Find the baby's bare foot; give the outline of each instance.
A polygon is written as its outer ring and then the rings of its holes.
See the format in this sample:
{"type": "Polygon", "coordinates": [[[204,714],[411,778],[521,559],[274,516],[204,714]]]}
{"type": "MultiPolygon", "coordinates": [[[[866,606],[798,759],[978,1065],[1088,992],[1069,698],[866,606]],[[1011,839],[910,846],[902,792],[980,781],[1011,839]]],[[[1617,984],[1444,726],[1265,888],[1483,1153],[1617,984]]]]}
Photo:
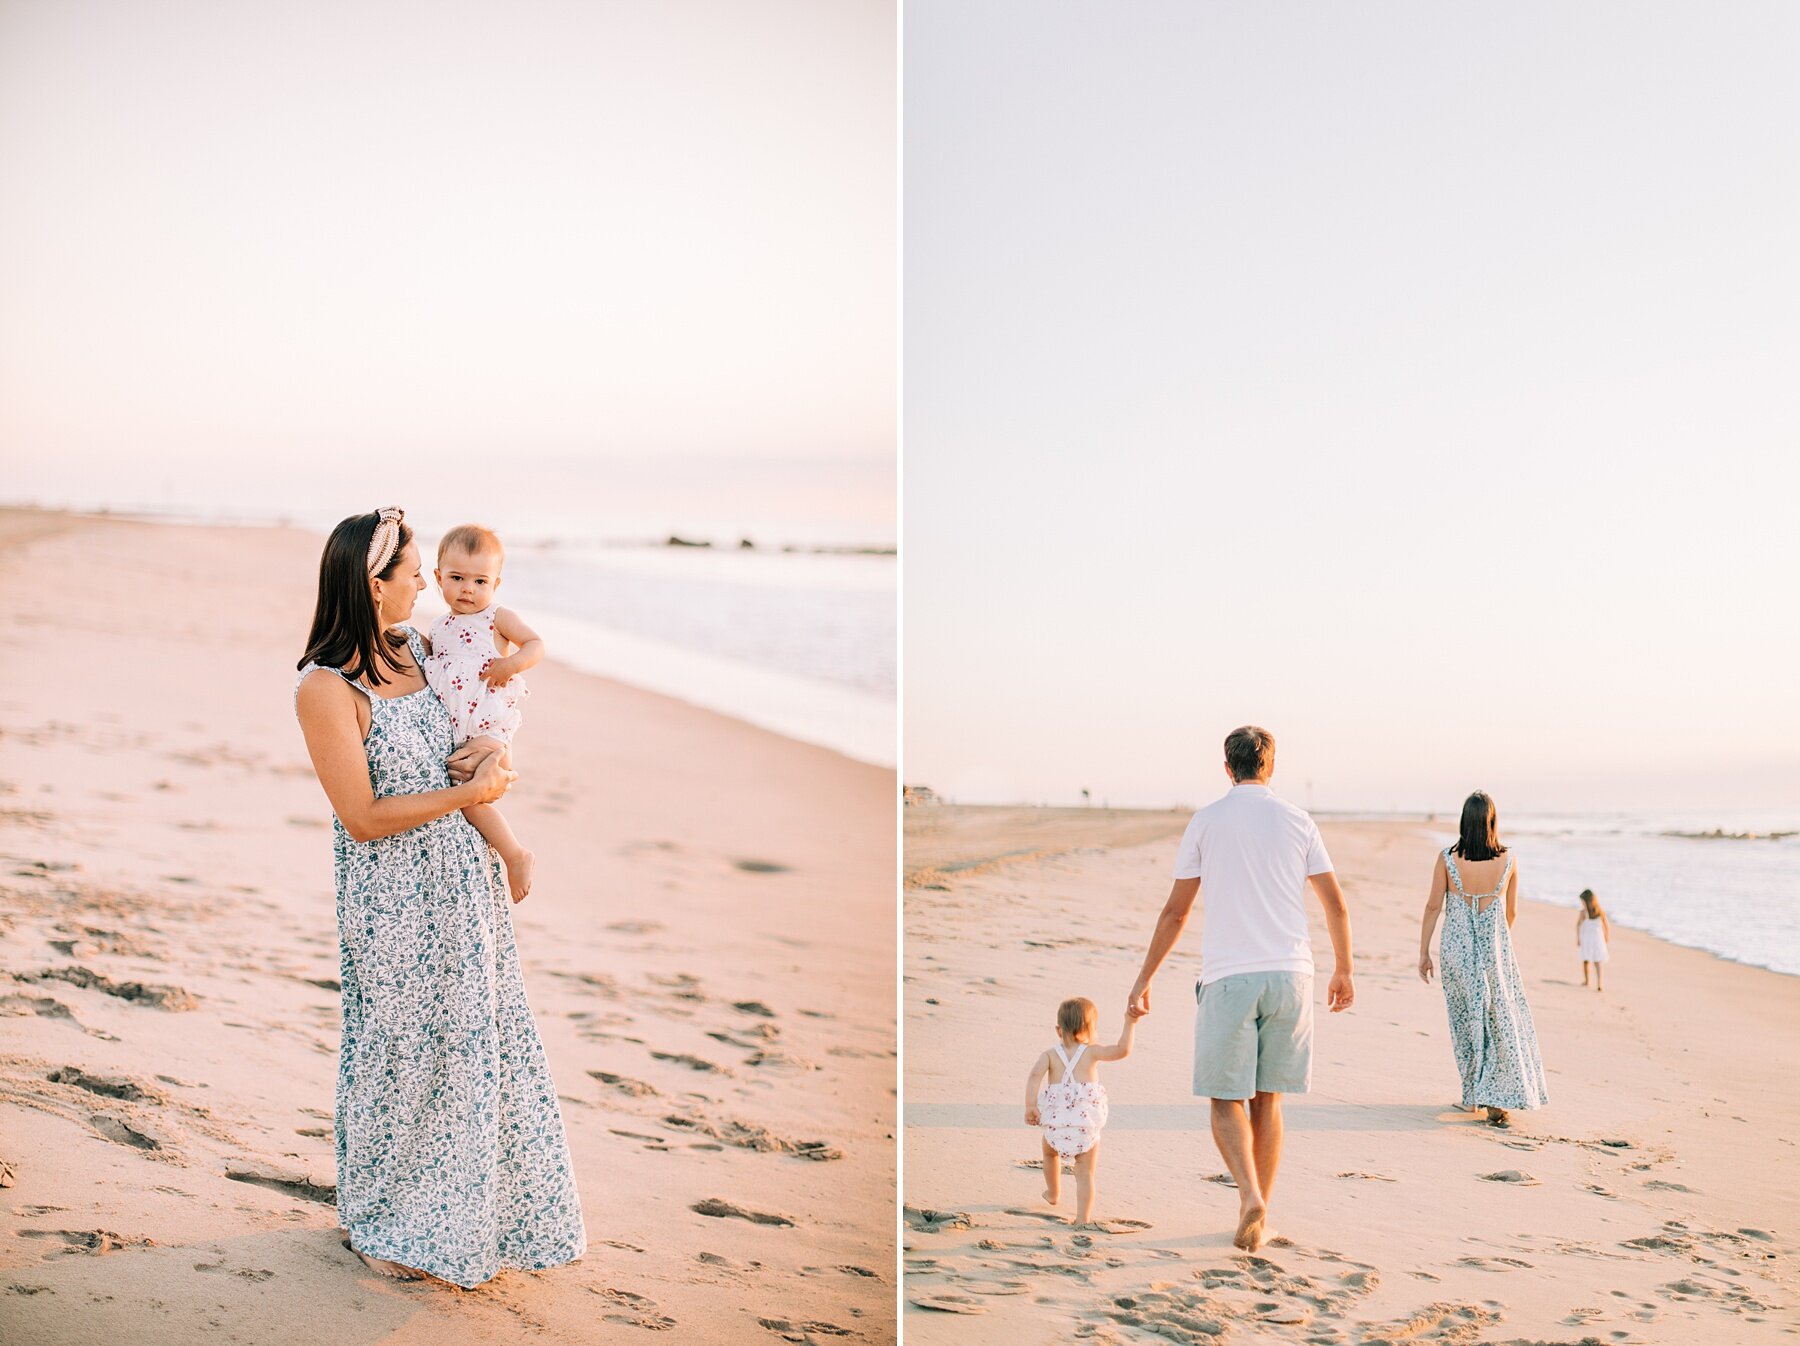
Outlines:
{"type": "Polygon", "coordinates": [[[1054,1206],[1058,1205],[1060,1201],[1060,1192],[1046,1185],[1043,1191],[1042,1195],[1047,1204],[1054,1206]]]}
{"type": "Polygon", "coordinates": [[[516,904],[524,899],[530,891],[535,859],[534,853],[522,850],[514,859],[508,861],[506,865],[507,877],[511,900],[516,904]]]}

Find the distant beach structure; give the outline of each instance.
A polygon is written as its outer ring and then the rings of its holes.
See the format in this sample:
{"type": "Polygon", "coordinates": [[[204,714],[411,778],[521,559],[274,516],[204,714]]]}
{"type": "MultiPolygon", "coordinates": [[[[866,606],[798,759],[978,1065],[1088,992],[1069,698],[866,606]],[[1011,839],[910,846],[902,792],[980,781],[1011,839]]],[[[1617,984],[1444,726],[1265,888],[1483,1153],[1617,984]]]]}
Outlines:
{"type": "Polygon", "coordinates": [[[938,804],[942,802],[937,794],[929,787],[918,785],[908,785],[903,787],[903,802],[905,806],[938,804]]]}

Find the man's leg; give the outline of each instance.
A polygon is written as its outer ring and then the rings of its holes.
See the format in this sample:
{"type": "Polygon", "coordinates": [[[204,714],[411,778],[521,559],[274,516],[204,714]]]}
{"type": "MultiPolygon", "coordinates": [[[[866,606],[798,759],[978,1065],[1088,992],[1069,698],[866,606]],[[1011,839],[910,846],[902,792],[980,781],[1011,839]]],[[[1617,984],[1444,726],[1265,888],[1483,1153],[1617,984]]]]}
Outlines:
{"type": "Polygon", "coordinates": [[[1237,1185],[1240,1198],[1239,1224],[1233,1244],[1253,1252],[1260,1245],[1262,1225],[1266,1217],[1266,1205],[1259,1178],[1250,1116],[1243,1100],[1211,1099],[1211,1119],[1213,1136],[1228,1170],[1237,1185]]]}
{"type": "Polygon", "coordinates": [[[1284,1131],[1280,1093],[1259,1092],[1249,1102],[1249,1124],[1252,1131],[1252,1150],[1257,1181],[1265,1207],[1270,1203],[1275,1176],[1280,1162],[1284,1131]]]}

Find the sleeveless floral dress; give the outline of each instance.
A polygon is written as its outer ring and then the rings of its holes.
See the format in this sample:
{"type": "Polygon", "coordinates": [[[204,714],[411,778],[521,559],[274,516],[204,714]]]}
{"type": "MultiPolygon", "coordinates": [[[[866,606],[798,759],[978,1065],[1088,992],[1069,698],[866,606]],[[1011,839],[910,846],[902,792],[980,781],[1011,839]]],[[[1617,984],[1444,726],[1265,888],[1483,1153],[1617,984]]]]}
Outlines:
{"type": "Polygon", "coordinates": [[[1447,897],[1439,954],[1440,975],[1447,1006],[1454,1053],[1462,1082],[1462,1105],[1525,1110],[1544,1106],[1548,1100],[1538,1041],[1504,915],[1504,894],[1513,863],[1509,854],[1496,890],[1472,897],[1465,892],[1454,855],[1447,849],[1443,854],[1453,890],[1447,897]]]}
{"type": "MultiPolygon", "coordinates": [[[[506,1267],[538,1269],[570,1262],[585,1252],[586,1235],[556,1092],[525,992],[511,925],[510,900],[497,856],[460,813],[452,813],[404,833],[358,843],[333,819],[337,917],[341,947],[341,1044],[336,1096],[337,1197],[340,1221],[356,1249],[473,1288],[506,1267]]],[[[450,786],[445,760],[453,749],[450,716],[431,689],[386,699],[350,682],[370,698],[371,724],[365,748],[376,797],[432,791],[450,786]]],[[[425,654],[417,631],[405,627],[413,657],[423,666],[425,654]]]]}

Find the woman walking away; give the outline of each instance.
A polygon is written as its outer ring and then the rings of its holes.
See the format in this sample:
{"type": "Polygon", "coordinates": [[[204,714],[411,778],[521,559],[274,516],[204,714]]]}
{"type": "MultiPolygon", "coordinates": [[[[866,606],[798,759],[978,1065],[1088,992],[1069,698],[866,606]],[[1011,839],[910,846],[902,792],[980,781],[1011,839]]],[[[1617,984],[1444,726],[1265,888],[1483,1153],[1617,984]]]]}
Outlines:
{"type": "Polygon", "coordinates": [[[1577,921],[1577,943],[1582,962],[1583,987],[1589,984],[1589,964],[1593,969],[1593,985],[1597,992],[1603,991],[1601,968],[1609,957],[1610,926],[1605,912],[1592,890],[1588,888],[1580,894],[1581,909],[1577,921]]]}
{"type": "Polygon", "coordinates": [[[1437,856],[1422,921],[1419,973],[1428,985],[1432,976],[1431,939],[1441,910],[1445,916],[1439,955],[1454,1052],[1462,1083],[1462,1107],[1485,1110],[1493,1125],[1507,1126],[1509,1109],[1537,1109],[1548,1101],[1535,1030],[1509,933],[1517,912],[1518,871],[1513,858],[1497,837],[1497,811],[1491,798],[1479,790],[1468,797],[1462,810],[1459,841],[1437,856]]]}

